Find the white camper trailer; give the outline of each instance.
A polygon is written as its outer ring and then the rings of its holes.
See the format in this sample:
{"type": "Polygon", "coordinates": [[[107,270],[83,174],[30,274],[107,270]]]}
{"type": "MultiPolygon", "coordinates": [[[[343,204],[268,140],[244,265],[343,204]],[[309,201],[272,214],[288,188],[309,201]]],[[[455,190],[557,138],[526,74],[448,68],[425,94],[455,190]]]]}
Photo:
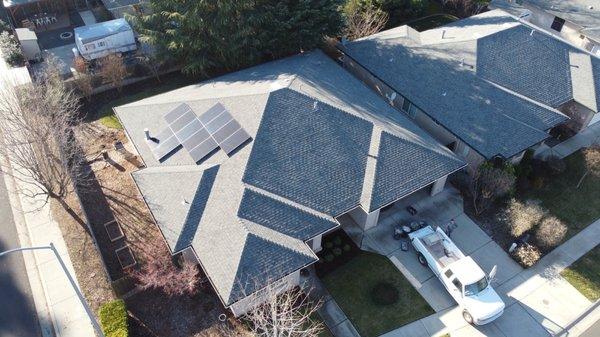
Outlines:
{"type": "Polygon", "coordinates": [[[138,49],[137,47],[133,31],[131,27],[125,19],[118,19],[90,25],[74,28],[77,50],[82,57],[87,60],[93,60],[113,53],[130,51],[138,49]]]}

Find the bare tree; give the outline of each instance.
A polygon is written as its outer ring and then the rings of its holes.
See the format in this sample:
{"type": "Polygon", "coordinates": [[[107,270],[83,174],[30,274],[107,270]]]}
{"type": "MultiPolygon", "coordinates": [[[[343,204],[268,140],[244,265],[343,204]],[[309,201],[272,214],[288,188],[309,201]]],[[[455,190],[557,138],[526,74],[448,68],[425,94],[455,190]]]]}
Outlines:
{"type": "Polygon", "coordinates": [[[588,148],[582,151],[584,158],[585,165],[586,169],[584,173],[577,183],[576,188],[579,188],[582,184],[585,178],[591,173],[595,175],[600,175],[600,144],[598,144],[598,138],[596,138],[591,147],[588,148]]]}
{"type": "Polygon", "coordinates": [[[143,263],[140,269],[130,271],[130,275],[135,279],[142,288],[159,290],[169,296],[175,296],[192,295],[198,293],[200,282],[200,272],[197,266],[187,261],[182,262],[181,268],[175,265],[172,257],[160,235],[158,233],[147,245],[143,250],[142,257],[143,263]]]}
{"type": "Polygon", "coordinates": [[[246,314],[244,318],[251,322],[250,330],[257,336],[264,337],[296,337],[317,336],[324,329],[322,322],[315,319],[317,311],[321,303],[313,301],[309,296],[297,288],[281,291],[281,286],[275,283],[261,290],[256,294],[256,298],[263,300],[263,303],[246,314]]]}
{"type": "Polygon", "coordinates": [[[161,83],[160,74],[160,68],[164,62],[153,54],[151,55],[149,54],[145,54],[137,58],[142,66],[147,69],[150,74],[155,77],[158,83],[161,83]]]}
{"type": "Polygon", "coordinates": [[[349,40],[353,40],[374,34],[384,28],[388,20],[388,14],[372,5],[363,8],[357,5],[349,6],[345,12],[346,25],[345,30],[345,35],[349,40]]]}
{"type": "Polygon", "coordinates": [[[108,82],[113,84],[117,89],[120,92],[122,88],[124,79],[128,76],[127,70],[124,63],[122,58],[115,54],[111,54],[106,56],[100,60],[100,72],[102,77],[108,82]]]}
{"type": "Polygon", "coordinates": [[[93,76],[85,73],[81,73],[75,77],[74,82],[75,88],[78,90],[82,97],[86,98],[89,102],[93,93],[94,86],[93,85],[93,76]]]}
{"type": "Polygon", "coordinates": [[[75,185],[84,185],[89,178],[84,169],[84,159],[77,144],[73,138],[73,131],[80,121],[78,110],[79,101],[76,95],[65,87],[54,64],[47,64],[36,82],[16,87],[7,77],[3,79],[3,88],[0,92],[0,131],[2,135],[2,146],[0,146],[0,154],[4,157],[0,169],[5,173],[24,183],[27,187],[17,191],[28,197],[37,198],[44,195],[44,202],[54,198],[70,213],[75,214],[64,200],[75,185]]]}
{"type": "Polygon", "coordinates": [[[476,168],[470,168],[468,186],[476,214],[480,214],[487,209],[495,200],[508,194],[515,187],[516,178],[514,175],[502,169],[493,167],[488,164],[484,164],[476,168]]]}

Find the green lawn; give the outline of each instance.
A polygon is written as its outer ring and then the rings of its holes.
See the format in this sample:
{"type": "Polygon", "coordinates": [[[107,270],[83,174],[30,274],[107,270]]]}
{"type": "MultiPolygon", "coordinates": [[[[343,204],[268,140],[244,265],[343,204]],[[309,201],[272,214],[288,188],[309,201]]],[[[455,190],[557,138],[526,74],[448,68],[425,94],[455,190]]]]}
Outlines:
{"type": "Polygon", "coordinates": [[[600,261],[600,246],[596,246],[595,248],[583,256],[568,268],[564,270],[561,274],[566,279],[585,296],[591,301],[595,301],[600,299],[600,264],[597,262],[600,261]]]}
{"type": "Polygon", "coordinates": [[[431,308],[386,256],[367,252],[362,252],[353,259],[330,273],[323,278],[324,284],[338,304],[359,332],[364,337],[374,337],[434,313],[431,308]],[[371,292],[375,285],[383,281],[393,284],[399,292],[399,301],[390,305],[376,304],[372,299],[371,292]]]}
{"type": "Polygon", "coordinates": [[[583,155],[579,150],[565,159],[567,166],[566,171],[547,180],[542,188],[533,190],[519,197],[524,200],[528,198],[533,199],[541,200],[542,206],[548,209],[552,215],[557,217],[565,222],[569,228],[565,240],[577,233],[600,217],[600,199],[598,196],[600,189],[600,176],[589,174],[585,179],[580,187],[576,188],[578,182],[586,170],[586,163],[583,155]]]}

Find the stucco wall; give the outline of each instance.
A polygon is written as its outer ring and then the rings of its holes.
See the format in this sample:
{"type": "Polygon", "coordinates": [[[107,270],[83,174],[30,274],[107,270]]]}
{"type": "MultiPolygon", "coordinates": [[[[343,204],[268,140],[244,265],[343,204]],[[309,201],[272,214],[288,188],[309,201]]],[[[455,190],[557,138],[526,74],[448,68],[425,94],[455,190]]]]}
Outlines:
{"type": "MultiPolygon", "coordinates": [[[[232,304],[229,308],[236,317],[242,316],[256,306],[264,302],[267,298],[272,292],[268,292],[266,293],[260,291],[232,304]]],[[[275,285],[271,288],[273,292],[278,293],[294,288],[300,284],[300,271],[298,270],[275,283],[275,285]]]]}

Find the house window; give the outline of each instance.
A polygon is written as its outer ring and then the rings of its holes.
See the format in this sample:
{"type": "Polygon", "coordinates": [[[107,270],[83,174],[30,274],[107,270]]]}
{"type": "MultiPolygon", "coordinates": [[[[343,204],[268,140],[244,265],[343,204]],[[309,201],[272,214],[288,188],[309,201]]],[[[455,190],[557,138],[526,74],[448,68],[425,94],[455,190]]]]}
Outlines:
{"type": "Polygon", "coordinates": [[[88,44],[84,45],[85,50],[88,51],[95,50],[95,46],[92,42],[92,44],[88,44]]]}
{"type": "Polygon", "coordinates": [[[98,44],[99,47],[102,47],[106,46],[106,42],[104,41],[99,41],[98,44]]]}
{"type": "Polygon", "coordinates": [[[416,113],[421,111],[419,109],[413,104],[412,103],[408,111],[408,115],[412,118],[414,119],[416,117],[416,113]]]}
{"type": "Polygon", "coordinates": [[[565,20],[561,18],[557,17],[555,17],[553,22],[551,26],[551,28],[559,32],[561,31],[565,22],[565,20]]]}
{"type": "Polygon", "coordinates": [[[409,110],[411,105],[412,105],[410,101],[409,100],[405,98],[402,105],[402,110],[406,112],[410,111],[409,110]]]}

